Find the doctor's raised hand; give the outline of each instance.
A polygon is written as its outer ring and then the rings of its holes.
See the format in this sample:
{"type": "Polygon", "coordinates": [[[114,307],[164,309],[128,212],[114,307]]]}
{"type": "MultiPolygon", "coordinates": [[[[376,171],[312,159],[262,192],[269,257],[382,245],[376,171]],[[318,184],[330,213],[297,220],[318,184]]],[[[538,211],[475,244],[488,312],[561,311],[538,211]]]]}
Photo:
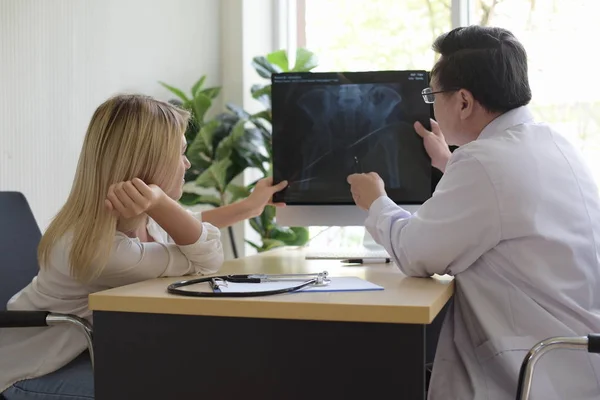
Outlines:
{"type": "Polygon", "coordinates": [[[374,172],[368,173],[352,174],[348,176],[347,181],[351,186],[351,191],[353,199],[358,207],[364,210],[369,210],[373,202],[382,196],[386,196],[385,187],[384,182],[378,174],[374,172]]]}
{"type": "Polygon", "coordinates": [[[414,127],[418,135],[423,138],[424,145],[427,152],[432,161],[432,166],[444,172],[449,159],[450,159],[451,154],[444,136],[437,122],[432,119],[430,119],[432,131],[428,131],[419,121],[415,122],[414,127]]]}

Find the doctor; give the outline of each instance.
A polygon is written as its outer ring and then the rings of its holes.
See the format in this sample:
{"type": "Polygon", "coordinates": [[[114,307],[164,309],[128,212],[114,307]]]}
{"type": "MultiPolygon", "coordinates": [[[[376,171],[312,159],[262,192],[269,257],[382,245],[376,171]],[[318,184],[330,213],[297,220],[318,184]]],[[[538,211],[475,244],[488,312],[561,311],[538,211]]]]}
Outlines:
{"type": "MultiPolygon", "coordinates": [[[[600,202],[597,185],[577,150],[560,134],[547,125],[536,122],[526,106],[531,99],[525,50],[513,35],[504,29],[471,26],[456,29],[439,37],[432,47],[442,56],[432,70],[431,89],[424,91],[424,101],[433,103],[438,124],[432,121],[432,133],[416,125],[434,166],[445,172],[433,196],[413,215],[394,204],[386,195],[383,182],[376,173],[350,175],[348,179],[356,205],[368,211],[366,227],[376,241],[385,247],[401,270],[409,276],[426,277],[436,274],[449,274],[455,276],[456,292],[439,340],[428,399],[515,399],[519,367],[527,351],[537,342],[550,336],[577,336],[600,331],[600,202]],[[447,143],[460,146],[453,154],[449,153],[447,143]]],[[[558,350],[549,353],[539,362],[534,376],[532,398],[536,400],[583,400],[600,398],[600,357],[582,352],[558,350]]]]}

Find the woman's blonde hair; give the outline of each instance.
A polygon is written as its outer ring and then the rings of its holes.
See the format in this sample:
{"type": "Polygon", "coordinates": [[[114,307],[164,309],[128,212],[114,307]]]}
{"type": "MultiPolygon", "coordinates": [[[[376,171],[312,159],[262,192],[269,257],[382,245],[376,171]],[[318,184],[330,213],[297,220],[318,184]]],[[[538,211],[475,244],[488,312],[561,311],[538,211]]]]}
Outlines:
{"type": "MultiPolygon", "coordinates": [[[[48,265],[51,252],[57,241],[68,234],[71,245],[69,257],[71,275],[82,282],[87,282],[99,276],[109,259],[118,219],[104,207],[109,185],[138,177],[148,184],[165,182],[174,171],[181,156],[182,136],[187,126],[189,113],[174,106],[143,95],[119,95],[111,98],[98,107],[91,119],[84,141],[71,192],[65,204],[56,216],[41,239],[38,251],[38,257],[42,268],[48,265]]],[[[138,219],[120,223],[131,229],[142,221],[138,219]]]]}

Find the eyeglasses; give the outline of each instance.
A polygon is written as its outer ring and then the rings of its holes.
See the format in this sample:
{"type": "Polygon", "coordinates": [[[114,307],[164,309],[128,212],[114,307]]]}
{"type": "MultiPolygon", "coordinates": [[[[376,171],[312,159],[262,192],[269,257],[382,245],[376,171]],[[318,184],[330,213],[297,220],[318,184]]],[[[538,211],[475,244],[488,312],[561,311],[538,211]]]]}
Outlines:
{"type": "Polygon", "coordinates": [[[454,88],[445,90],[437,91],[434,92],[431,87],[426,87],[428,88],[423,89],[421,93],[424,101],[425,103],[430,104],[434,103],[435,99],[435,94],[449,92],[460,90],[458,88],[454,88]]]}

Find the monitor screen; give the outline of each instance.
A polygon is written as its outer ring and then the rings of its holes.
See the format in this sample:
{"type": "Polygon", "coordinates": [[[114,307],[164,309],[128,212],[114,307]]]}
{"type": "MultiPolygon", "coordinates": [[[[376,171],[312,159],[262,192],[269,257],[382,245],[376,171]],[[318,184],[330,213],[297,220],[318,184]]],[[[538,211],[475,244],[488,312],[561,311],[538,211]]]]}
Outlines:
{"type": "Polygon", "coordinates": [[[273,165],[274,182],[289,181],[288,187],[274,196],[274,201],[283,201],[290,205],[314,205],[354,204],[346,179],[351,173],[376,172],[383,178],[388,196],[398,204],[421,204],[432,195],[432,173],[431,162],[419,137],[412,126],[417,120],[429,129],[430,105],[424,102],[420,92],[429,85],[428,73],[424,71],[378,71],[374,72],[318,73],[282,73],[272,75],[273,165]]]}

